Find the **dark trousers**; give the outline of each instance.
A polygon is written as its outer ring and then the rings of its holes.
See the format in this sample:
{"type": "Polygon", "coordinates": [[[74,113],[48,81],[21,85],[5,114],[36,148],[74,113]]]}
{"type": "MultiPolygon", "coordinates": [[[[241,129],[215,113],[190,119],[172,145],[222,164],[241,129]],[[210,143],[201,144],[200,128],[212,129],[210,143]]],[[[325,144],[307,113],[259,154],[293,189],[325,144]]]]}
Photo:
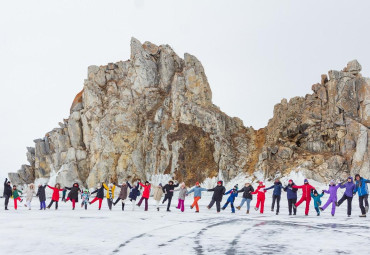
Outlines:
{"type": "Polygon", "coordinates": [[[315,207],[317,206],[314,207],[318,215],[320,215],[320,212],[319,207],[315,207]]]}
{"type": "Polygon", "coordinates": [[[364,204],[365,202],[365,206],[370,206],[368,204],[368,195],[362,195],[364,196],[359,196],[359,204],[362,214],[365,215],[366,213],[365,207],[364,208],[364,204]]]}
{"type": "Polygon", "coordinates": [[[347,201],[347,215],[351,215],[352,203],[352,201],[353,197],[349,197],[344,194],[340,200],[338,202],[338,206],[340,206],[346,199],[347,201]]]}
{"type": "Polygon", "coordinates": [[[165,195],[164,199],[162,203],[163,203],[168,200],[167,210],[171,209],[170,208],[171,203],[172,199],[172,196],[169,196],[165,195]]]}
{"type": "Polygon", "coordinates": [[[216,201],[212,199],[209,205],[207,206],[210,208],[212,208],[214,204],[215,202],[216,204],[217,212],[220,212],[221,207],[220,204],[221,201],[216,201]]]}
{"type": "Polygon", "coordinates": [[[6,195],[4,196],[5,198],[5,204],[4,202],[5,206],[5,209],[7,209],[9,201],[10,196],[6,195]]]}
{"type": "Polygon", "coordinates": [[[148,198],[141,197],[141,198],[138,204],[136,204],[140,207],[144,199],[145,201],[145,211],[148,211],[148,198]]]}
{"type": "Polygon", "coordinates": [[[115,206],[121,199],[122,198],[117,198],[117,199],[114,203],[115,206]]]}
{"type": "Polygon", "coordinates": [[[110,211],[111,210],[112,210],[113,199],[107,199],[107,203],[110,211]]]}
{"type": "Polygon", "coordinates": [[[293,198],[295,199],[288,199],[288,205],[289,215],[293,214],[292,213],[292,209],[295,216],[296,215],[297,209],[292,207],[294,206],[293,205],[297,202],[297,198],[293,198]]]}
{"type": "Polygon", "coordinates": [[[51,208],[52,205],[55,201],[55,209],[58,209],[58,201],[51,200],[50,205],[49,203],[48,208],[51,208]]]}
{"type": "Polygon", "coordinates": [[[273,195],[272,206],[271,208],[273,211],[275,203],[275,200],[277,204],[277,208],[276,212],[279,212],[280,204],[280,200],[281,196],[279,195],[273,195]]]}

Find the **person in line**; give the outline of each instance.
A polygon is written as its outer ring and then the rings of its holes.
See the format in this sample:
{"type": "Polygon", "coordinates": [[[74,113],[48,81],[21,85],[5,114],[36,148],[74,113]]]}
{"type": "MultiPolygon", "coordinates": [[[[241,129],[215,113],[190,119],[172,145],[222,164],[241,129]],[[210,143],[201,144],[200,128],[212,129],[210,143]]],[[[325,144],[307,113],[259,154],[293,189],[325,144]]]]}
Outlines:
{"type": "Polygon", "coordinates": [[[123,182],[122,185],[119,185],[113,184],[120,188],[120,192],[118,197],[116,201],[114,203],[114,207],[121,199],[122,207],[122,211],[124,211],[125,203],[128,195],[128,191],[129,187],[128,188],[127,182],[123,182]]]}
{"type": "Polygon", "coordinates": [[[163,191],[165,194],[164,200],[162,202],[163,205],[168,199],[167,210],[169,213],[170,211],[170,207],[172,199],[174,193],[174,189],[179,186],[179,183],[175,184],[174,183],[173,181],[168,181],[170,182],[163,187],[163,191]]]}
{"type": "Polygon", "coordinates": [[[221,209],[221,204],[223,196],[224,195],[226,190],[224,186],[223,185],[223,180],[222,182],[221,180],[217,182],[217,186],[212,189],[210,189],[206,190],[210,192],[212,191],[214,192],[212,198],[211,202],[210,203],[207,207],[209,209],[211,209],[216,202],[217,213],[219,213],[221,209]]]}
{"type": "Polygon", "coordinates": [[[36,193],[35,188],[33,183],[29,184],[27,189],[26,192],[26,202],[25,207],[28,207],[29,210],[31,210],[31,204],[33,197],[36,193]]]}
{"type": "Polygon", "coordinates": [[[47,187],[53,190],[52,198],[50,203],[47,208],[50,209],[53,203],[55,202],[55,210],[59,209],[58,208],[59,196],[59,192],[64,190],[60,188],[60,184],[58,183],[56,183],[55,187],[50,187],[52,186],[47,185],[47,187]]]}
{"type": "Polygon", "coordinates": [[[149,181],[146,181],[145,184],[141,184],[143,183],[139,182],[139,185],[144,188],[143,194],[138,204],[136,205],[140,207],[144,199],[145,201],[145,211],[148,211],[148,201],[150,194],[151,185],[150,185],[149,181]]]}
{"type": "Polygon", "coordinates": [[[47,185],[40,185],[42,184],[38,185],[38,190],[36,195],[39,199],[40,203],[40,210],[45,210],[46,208],[46,194],[45,189],[47,185]]]}
{"type": "Polygon", "coordinates": [[[9,210],[8,207],[9,199],[10,199],[12,195],[12,191],[11,182],[6,178],[5,177],[4,185],[3,196],[5,199],[4,203],[5,207],[5,210],[9,210]]]}
{"type": "Polygon", "coordinates": [[[90,193],[88,189],[85,189],[83,193],[81,194],[81,198],[82,202],[81,203],[81,207],[85,207],[85,210],[87,210],[87,206],[89,202],[90,193]]]}
{"type": "Polygon", "coordinates": [[[273,189],[273,194],[272,199],[273,197],[272,203],[271,210],[273,213],[274,209],[275,201],[277,204],[276,215],[280,214],[279,213],[280,205],[281,194],[281,191],[283,188],[282,184],[279,179],[276,179],[274,183],[271,187],[265,189],[266,191],[272,189],[273,189]]]}
{"type": "Polygon", "coordinates": [[[190,209],[193,209],[195,206],[196,210],[195,213],[199,213],[199,207],[198,202],[201,198],[201,195],[202,191],[207,191],[207,189],[205,188],[200,187],[200,183],[198,182],[196,182],[195,187],[188,191],[186,195],[188,196],[190,193],[194,192],[194,199],[193,203],[190,207],[190,209]]]}
{"type": "Polygon", "coordinates": [[[96,197],[90,202],[89,203],[90,205],[96,202],[96,201],[100,201],[99,202],[98,210],[101,210],[102,202],[104,198],[104,193],[105,187],[104,189],[103,182],[102,184],[98,184],[98,185],[95,191],[92,192],[91,195],[95,193],[97,193],[96,197]]]}
{"type": "Polygon", "coordinates": [[[64,188],[71,191],[69,192],[66,200],[64,201],[66,202],[70,200],[72,203],[72,210],[75,210],[75,204],[78,203],[78,199],[79,195],[82,191],[81,191],[78,183],[74,183],[72,187],[66,187],[64,188]]]}
{"type": "Polygon", "coordinates": [[[338,207],[346,200],[347,200],[347,216],[350,217],[351,217],[352,205],[353,194],[354,194],[356,186],[353,181],[353,179],[351,176],[347,178],[347,182],[339,184],[341,189],[345,188],[345,191],[342,197],[336,204],[337,208],[338,207]]]}
{"type": "Polygon", "coordinates": [[[259,183],[259,185],[255,191],[250,194],[257,194],[257,201],[255,209],[257,212],[260,207],[260,214],[263,214],[264,212],[265,194],[266,193],[265,186],[261,180],[259,183]]]}
{"type": "Polygon", "coordinates": [[[132,204],[132,208],[133,212],[135,209],[135,205],[137,197],[140,196],[139,183],[141,181],[138,181],[136,186],[131,186],[130,183],[127,182],[127,184],[130,190],[129,197],[130,201],[132,204]]]}
{"type": "Polygon", "coordinates": [[[175,191],[179,191],[178,204],[178,206],[176,208],[181,210],[181,212],[184,212],[185,208],[184,204],[185,198],[187,191],[186,186],[184,182],[183,181],[180,185],[180,188],[176,189],[175,190],[175,191]]]}
{"type": "Polygon", "coordinates": [[[67,189],[64,188],[62,192],[62,197],[61,201],[64,202],[66,201],[66,195],[67,189]]]}
{"type": "Polygon", "coordinates": [[[243,197],[241,202],[239,206],[235,207],[239,210],[241,209],[245,202],[246,202],[247,209],[246,214],[249,214],[250,210],[250,203],[252,200],[252,192],[254,192],[254,190],[253,186],[249,183],[245,183],[245,186],[240,190],[237,192],[239,193],[243,192],[243,197]]]}
{"type": "Polygon", "coordinates": [[[304,178],[304,185],[299,186],[295,185],[291,186],[294,188],[298,189],[302,189],[302,195],[301,199],[298,202],[293,205],[293,208],[296,209],[302,202],[306,201],[305,214],[307,217],[309,213],[310,202],[311,200],[311,190],[313,190],[316,188],[312,186],[311,186],[306,178],[305,180],[304,178]]]}
{"type": "Polygon", "coordinates": [[[324,192],[323,192],[320,194],[318,194],[317,190],[313,190],[312,192],[311,190],[311,198],[313,199],[314,203],[314,207],[317,213],[317,216],[320,216],[320,209],[319,209],[321,205],[322,201],[321,203],[321,198],[324,194],[324,192]]]}
{"type": "Polygon", "coordinates": [[[162,198],[163,192],[163,187],[161,183],[160,182],[158,186],[153,185],[153,197],[156,202],[156,207],[158,212],[160,210],[159,205],[160,202],[162,198]]]}
{"type": "Polygon", "coordinates": [[[114,193],[115,189],[116,186],[112,184],[110,184],[107,186],[104,182],[103,185],[107,192],[106,194],[107,202],[109,210],[112,210],[113,201],[114,197],[114,193]]]}
{"type": "Polygon", "coordinates": [[[14,200],[14,207],[16,211],[17,209],[17,201],[20,201],[22,204],[23,200],[22,198],[21,200],[20,194],[22,194],[24,193],[20,190],[18,190],[16,185],[13,185],[12,194],[12,196],[14,200]]]}
{"type": "Polygon", "coordinates": [[[335,180],[331,180],[329,185],[329,189],[327,190],[323,190],[323,192],[329,194],[329,198],[325,204],[324,206],[319,208],[322,211],[324,211],[331,203],[332,205],[331,215],[334,216],[335,214],[337,199],[337,191],[340,186],[340,184],[336,185],[334,181],[335,180]]]}
{"type": "Polygon", "coordinates": [[[235,199],[238,195],[238,185],[235,185],[232,189],[226,192],[225,195],[230,194],[227,200],[227,201],[222,208],[222,210],[225,210],[229,203],[230,203],[231,208],[231,212],[234,213],[235,213],[234,203],[235,199]]]}
{"type": "Polygon", "coordinates": [[[370,180],[368,180],[362,177],[358,174],[355,175],[356,185],[355,192],[353,193],[358,193],[359,199],[359,204],[361,211],[361,215],[358,217],[366,217],[366,213],[367,213],[369,209],[368,196],[369,193],[367,183],[370,183],[370,180]],[[364,205],[365,203],[365,207],[364,205]]]}
{"type": "Polygon", "coordinates": [[[296,215],[297,209],[295,208],[293,208],[293,206],[297,201],[297,191],[298,189],[292,187],[296,184],[292,181],[294,180],[289,180],[288,184],[285,188],[284,186],[284,191],[287,192],[288,207],[289,215],[292,215],[292,211],[293,211],[293,215],[296,215]]]}

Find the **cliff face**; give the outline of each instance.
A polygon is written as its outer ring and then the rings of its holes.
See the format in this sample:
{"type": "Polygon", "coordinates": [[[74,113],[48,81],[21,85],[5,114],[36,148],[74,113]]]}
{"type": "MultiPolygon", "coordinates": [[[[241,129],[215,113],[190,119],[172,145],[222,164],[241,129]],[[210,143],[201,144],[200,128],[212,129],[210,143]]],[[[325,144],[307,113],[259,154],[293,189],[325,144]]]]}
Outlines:
{"type": "Polygon", "coordinates": [[[73,181],[79,181],[91,187],[101,181],[118,181],[135,178],[147,179],[156,174],[171,174],[179,179],[190,183],[220,174],[226,178],[231,178],[240,172],[254,169],[250,155],[257,155],[254,139],[255,130],[244,127],[241,120],[229,117],[212,104],[212,94],[202,64],[193,56],[186,53],[183,60],[167,45],[157,46],[148,42],[142,44],[136,39],[131,40],[131,58],[124,62],[112,63],[105,66],[89,66],[88,77],[85,81],[83,91],[78,94],[72,104],[70,117],[57,128],[46,134],[44,138],[35,140],[35,148],[28,148],[28,159],[31,166],[24,166],[18,173],[9,175],[14,182],[32,182],[34,178],[48,178],[53,172],[59,172],[56,181],[68,185],[73,181]]]}
{"type": "Polygon", "coordinates": [[[13,183],[31,183],[36,178],[48,178],[56,173],[56,181],[64,185],[77,181],[90,187],[101,181],[109,182],[135,178],[148,179],[157,174],[169,174],[189,184],[216,176],[228,180],[243,172],[252,173],[256,170],[263,170],[267,178],[299,168],[306,172],[307,176],[320,181],[335,176],[357,172],[369,176],[369,155],[370,95],[369,80],[360,76],[361,65],[352,60],[342,72],[329,71],[329,79],[323,74],[321,84],[312,85],[314,93],[303,98],[294,98],[289,101],[285,100],[275,106],[274,115],[266,128],[258,130],[244,127],[240,119],[228,116],[212,103],[212,94],[202,64],[193,56],[186,53],[183,60],[167,45],[157,46],[149,42],[142,44],[136,39],[131,40],[131,58],[125,62],[111,63],[105,66],[90,66],[83,90],[73,100],[70,116],[55,129],[47,133],[44,138],[35,140],[35,148],[28,148],[27,157],[30,165],[25,165],[16,173],[8,174],[13,183]]]}
{"type": "Polygon", "coordinates": [[[329,71],[329,80],[326,74],[321,76],[321,82],[312,86],[313,93],[302,97],[292,98],[289,102],[285,99],[275,106],[273,118],[269,122],[266,128],[266,142],[262,150],[256,168],[264,170],[267,175],[275,174],[278,170],[283,174],[296,168],[304,171],[307,177],[323,182],[328,179],[341,177],[346,178],[349,174],[353,175],[357,173],[370,177],[370,145],[369,141],[370,133],[370,79],[361,77],[361,65],[355,60],[348,63],[347,67],[340,71],[329,71]]]}

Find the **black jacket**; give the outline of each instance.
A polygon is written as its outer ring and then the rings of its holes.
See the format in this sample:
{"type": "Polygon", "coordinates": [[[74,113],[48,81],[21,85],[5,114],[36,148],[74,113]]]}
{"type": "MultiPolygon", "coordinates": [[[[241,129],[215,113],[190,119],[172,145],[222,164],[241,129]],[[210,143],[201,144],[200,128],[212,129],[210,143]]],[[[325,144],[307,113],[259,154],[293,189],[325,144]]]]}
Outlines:
{"type": "Polygon", "coordinates": [[[71,188],[65,187],[65,189],[70,190],[70,191],[67,197],[71,199],[70,200],[74,199],[76,201],[74,202],[78,202],[79,193],[81,192],[81,191],[78,184],[76,185],[78,186],[73,186],[77,183],[75,183],[71,188]]]}
{"type": "Polygon", "coordinates": [[[212,200],[214,200],[220,202],[222,201],[223,195],[224,195],[226,190],[225,191],[225,187],[221,185],[222,186],[217,186],[212,189],[208,189],[208,191],[214,191],[212,198],[212,200]]]}
{"type": "Polygon", "coordinates": [[[252,199],[252,194],[250,193],[254,192],[254,187],[253,189],[252,185],[247,186],[249,187],[245,187],[245,186],[240,190],[237,192],[239,193],[243,192],[243,198],[248,199],[252,199]]]}
{"type": "Polygon", "coordinates": [[[8,182],[7,184],[8,180],[6,177],[4,184],[4,187],[3,196],[8,196],[8,197],[12,196],[12,188],[10,184],[9,186],[8,182]]]}
{"type": "Polygon", "coordinates": [[[173,196],[175,187],[178,187],[179,185],[179,183],[171,185],[170,184],[166,184],[162,189],[165,194],[166,195],[164,196],[171,197],[173,196]]]}
{"type": "Polygon", "coordinates": [[[39,201],[42,202],[46,201],[46,198],[45,189],[47,185],[42,186],[38,187],[38,190],[36,196],[40,197],[39,198],[39,201]]]}
{"type": "Polygon", "coordinates": [[[97,189],[90,194],[92,194],[97,193],[96,197],[99,198],[104,199],[105,195],[104,197],[104,186],[102,186],[98,189],[97,189]]]}
{"type": "Polygon", "coordinates": [[[139,183],[137,183],[137,185],[133,187],[130,185],[131,184],[127,182],[127,184],[130,189],[129,197],[131,200],[135,200],[136,202],[137,197],[140,196],[139,185],[139,183]]]}

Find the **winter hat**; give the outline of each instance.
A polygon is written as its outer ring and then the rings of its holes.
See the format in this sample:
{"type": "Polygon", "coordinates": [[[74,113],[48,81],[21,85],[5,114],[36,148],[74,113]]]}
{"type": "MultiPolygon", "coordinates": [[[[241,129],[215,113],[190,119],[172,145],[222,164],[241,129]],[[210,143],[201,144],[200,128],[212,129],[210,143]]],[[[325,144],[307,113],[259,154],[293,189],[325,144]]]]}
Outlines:
{"type": "Polygon", "coordinates": [[[238,190],[238,184],[236,184],[233,188],[234,190],[238,190]]]}
{"type": "Polygon", "coordinates": [[[308,179],[304,179],[304,183],[308,183],[308,179]]]}
{"type": "Polygon", "coordinates": [[[195,185],[199,185],[201,183],[197,182],[196,181],[195,185]]]}
{"type": "Polygon", "coordinates": [[[312,192],[315,194],[318,194],[317,190],[316,189],[312,192]]]}
{"type": "Polygon", "coordinates": [[[145,181],[145,184],[149,184],[149,181],[145,181]]]}
{"type": "Polygon", "coordinates": [[[334,179],[333,181],[332,179],[330,182],[330,185],[334,185],[335,183],[334,179]]]}
{"type": "Polygon", "coordinates": [[[263,182],[261,181],[260,180],[259,185],[263,185],[263,182]]]}
{"type": "Polygon", "coordinates": [[[293,184],[293,180],[291,179],[287,182],[292,182],[293,184]]]}
{"type": "Polygon", "coordinates": [[[161,182],[160,184],[159,182],[159,186],[162,186],[161,182]]]}
{"type": "Polygon", "coordinates": [[[217,184],[221,184],[222,186],[222,181],[218,181],[217,184]]]}

